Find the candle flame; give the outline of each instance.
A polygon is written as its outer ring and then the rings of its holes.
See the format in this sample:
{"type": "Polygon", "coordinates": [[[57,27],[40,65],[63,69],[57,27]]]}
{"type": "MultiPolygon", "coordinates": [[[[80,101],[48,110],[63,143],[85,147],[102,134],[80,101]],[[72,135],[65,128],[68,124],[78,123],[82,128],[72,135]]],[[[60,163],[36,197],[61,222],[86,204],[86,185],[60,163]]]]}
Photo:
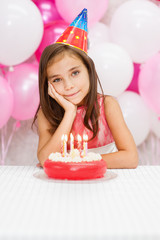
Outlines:
{"type": "Polygon", "coordinates": [[[74,138],[72,132],[70,135],[70,139],[73,141],[74,138]]]}
{"type": "Polygon", "coordinates": [[[88,141],[88,135],[87,134],[83,134],[83,139],[84,141],[88,141]]]}
{"type": "Polygon", "coordinates": [[[63,134],[61,138],[62,141],[66,141],[66,143],[68,139],[67,134],[63,134]]]}
{"type": "Polygon", "coordinates": [[[68,138],[66,134],[64,135],[64,139],[67,143],[68,138]]]}
{"type": "Polygon", "coordinates": [[[82,139],[80,135],[78,133],[77,138],[79,142],[83,140],[82,139]]]}

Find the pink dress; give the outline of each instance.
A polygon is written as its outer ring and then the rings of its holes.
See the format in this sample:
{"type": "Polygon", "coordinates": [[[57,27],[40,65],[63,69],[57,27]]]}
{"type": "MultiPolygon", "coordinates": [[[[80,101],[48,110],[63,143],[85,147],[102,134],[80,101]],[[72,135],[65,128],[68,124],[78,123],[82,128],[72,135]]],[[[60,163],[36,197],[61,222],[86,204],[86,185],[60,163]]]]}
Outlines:
{"type": "MultiPolygon", "coordinates": [[[[103,98],[99,96],[98,101],[100,109],[99,124],[99,129],[97,134],[95,138],[88,142],[88,148],[98,148],[109,144],[114,142],[114,140],[108,125],[106,119],[104,108],[104,105],[103,98]]],[[[82,137],[84,135],[82,134],[87,134],[90,140],[93,134],[92,131],[91,131],[84,126],[83,121],[85,114],[85,107],[83,106],[81,106],[77,108],[77,113],[74,121],[72,127],[71,132],[73,135],[75,140],[74,145],[75,143],[75,147],[77,147],[77,142],[76,137],[79,133],[82,137]]],[[[68,145],[68,150],[69,148],[69,143],[68,145]]]]}

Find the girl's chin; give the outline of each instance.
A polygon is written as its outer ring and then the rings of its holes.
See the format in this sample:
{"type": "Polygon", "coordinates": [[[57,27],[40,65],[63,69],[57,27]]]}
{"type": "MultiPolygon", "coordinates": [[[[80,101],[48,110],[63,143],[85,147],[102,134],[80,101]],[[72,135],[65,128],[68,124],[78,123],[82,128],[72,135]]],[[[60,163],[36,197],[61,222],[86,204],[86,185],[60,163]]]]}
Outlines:
{"type": "Polygon", "coordinates": [[[82,101],[74,100],[70,100],[71,103],[75,105],[79,106],[83,105],[83,101],[81,100],[82,101]]]}

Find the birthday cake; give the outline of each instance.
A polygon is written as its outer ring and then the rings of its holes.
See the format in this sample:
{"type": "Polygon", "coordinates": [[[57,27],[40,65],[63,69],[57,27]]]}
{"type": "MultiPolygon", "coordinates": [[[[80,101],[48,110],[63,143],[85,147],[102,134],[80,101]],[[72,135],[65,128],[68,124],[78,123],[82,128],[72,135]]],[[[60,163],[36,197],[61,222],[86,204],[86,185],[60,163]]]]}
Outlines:
{"type": "Polygon", "coordinates": [[[48,158],[44,163],[44,170],[48,177],[58,179],[78,180],[91,179],[102,178],[104,175],[106,171],[106,164],[104,160],[102,159],[101,155],[96,153],[92,152],[87,153],[85,156],[76,149],[75,149],[71,152],[73,153],[68,153],[64,156],[60,153],[59,152],[53,153],[50,154],[48,158]]]}

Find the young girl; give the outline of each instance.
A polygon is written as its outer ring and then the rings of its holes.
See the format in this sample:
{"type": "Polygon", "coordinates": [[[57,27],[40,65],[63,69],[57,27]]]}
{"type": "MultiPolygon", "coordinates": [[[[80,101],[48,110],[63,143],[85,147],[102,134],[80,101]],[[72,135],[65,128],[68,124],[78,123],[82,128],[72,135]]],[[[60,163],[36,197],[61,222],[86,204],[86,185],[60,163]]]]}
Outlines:
{"type": "MultiPolygon", "coordinates": [[[[100,153],[106,162],[108,168],[136,168],[138,164],[138,156],[136,146],[132,136],[124,121],[123,116],[118,103],[113,97],[97,93],[97,81],[100,84],[92,59],[82,50],[67,44],[55,43],[45,48],[42,54],[39,67],[39,78],[40,106],[34,120],[38,118],[38,123],[39,141],[37,155],[41,166],[43,166],[44,162],[48,157],[51,152],[60,152],[61,146],[61,138],[63,134],[67,134],[69,140],[70,134],[71,133],[76,137],[77,133],[83,136],[84,133],[88,135],[89,139],[88,144],[88,148],[92,151],[100,153]]],[[[75,140],[75,148],[76,146],[76,138],[75,140]]]]}

